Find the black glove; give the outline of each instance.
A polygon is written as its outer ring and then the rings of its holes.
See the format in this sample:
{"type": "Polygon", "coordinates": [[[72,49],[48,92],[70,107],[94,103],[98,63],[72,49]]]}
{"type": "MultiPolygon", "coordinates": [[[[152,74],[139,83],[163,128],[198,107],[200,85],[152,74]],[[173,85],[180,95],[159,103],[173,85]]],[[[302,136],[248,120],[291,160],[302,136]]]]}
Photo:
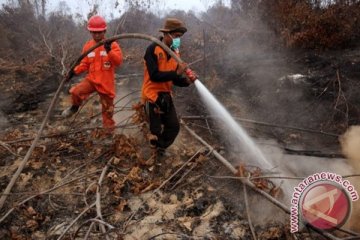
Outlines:
{"type": "Polygon", "coordinates": [[[107,53],[111,51],[111,45],[113,41],[107,41],[104,43],[104,47],[107,53]]]}
{"type": "Polygon", "coordinates": [[[71,69],[67,74],[65,77],[66,79],[66,81],[70,81],[73,76],[75,76],[75,73],[73,69],[71,69]]]}

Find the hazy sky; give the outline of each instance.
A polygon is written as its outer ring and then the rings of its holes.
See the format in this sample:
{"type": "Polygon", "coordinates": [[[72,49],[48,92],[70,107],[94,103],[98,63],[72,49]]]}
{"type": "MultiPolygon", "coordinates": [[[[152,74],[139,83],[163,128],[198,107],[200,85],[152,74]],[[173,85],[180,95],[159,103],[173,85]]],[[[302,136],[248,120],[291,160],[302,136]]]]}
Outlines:
{"type": "MultiPolygon", "coordinates": [[[[61,1],[65,2],[71,9],[72,13],[80,13],[83,17],[89,12],[90,8],[96,4],[100,6],[99,10],[99,14],[109,17],[112,13],[116,17],[118,16],[127,8],[128,4],[125,0],[75,0],[47,0],[47,10],[52,10],[58,7],[61,1]]],[[[190,10],[197,12],[205,11],[209,7],[215,3],[220,0],[151,0],[152,3],[149,9],[157,15],[161,15],[165,13],[164,12],[176,9],[179,10],[189,11],[190,10]]],[[[223,0],[223,4],[228,4],[230,0],[223,0]]],[[[6,2],[6,0],[0,0],[0,2],[6,2]]],[[[143,0],[143,2],[147,2],[149,0],[143,0]]],[[[128,2],[133,0],[127,0],[128,2]]],[[[141,0],[138,1],[141,2],[141,0]]]]}

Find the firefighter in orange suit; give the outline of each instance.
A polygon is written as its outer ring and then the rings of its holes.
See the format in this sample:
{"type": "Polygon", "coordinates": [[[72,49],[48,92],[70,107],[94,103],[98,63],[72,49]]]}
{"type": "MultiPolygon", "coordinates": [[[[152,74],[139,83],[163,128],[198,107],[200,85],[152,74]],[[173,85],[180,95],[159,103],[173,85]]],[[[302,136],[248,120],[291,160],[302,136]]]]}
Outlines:
{"type": "MultiPolygon", "coordinates": [[[[114,129],[115,125],[113,118],[115,91],[115,83],[114,76],[116,67],[121,65],[123,59],[121,49],[117,42],[105,42],[104,45],[99,47],[87,54],[77,66],[68,74],[67,79],[70,80],[75,75],[87,72],[86,77],[81,82],[70,89],[72,100],[72,106],[62,112],[63,117],[69,117],[78,111],[79,107],[84,100],[88,98],[91,93],[96,92],[99,94],[102,107],[102,113],[103,127],[111,131],[114,129]]],[[[87,28],[90,32],[92,36],[92,40],[89,40],[84,46],[82,51],[83,53],[106,37],[105,36],[107,26],[105,21],[101,16],[95,15],[89,19],[87,28]]]]}
{"type": "MultiPolygon", "coordinates": [[[[188,68],[186,63],[178,64],[175,59],[170,56],[165,50],[155,43],[152,43],[147,49],[144,58],[144,78],[142,88],[142,101],[145,106],[145,111],[148,117],[150,130],[149,139],[151,147],[157,149],[157,153],[164,153],[164,150],[173,143],[179,131],[179,122],[173,102],[172,95],[173,84],[180,87],[187,87],[196,79],[196,75],[188,68]]],[[[159,39],[179,55],[180,39],[187,30],[183,22],[174,18],[167,18],[163,28],[159,30],[164,35],[159,39]]]]}

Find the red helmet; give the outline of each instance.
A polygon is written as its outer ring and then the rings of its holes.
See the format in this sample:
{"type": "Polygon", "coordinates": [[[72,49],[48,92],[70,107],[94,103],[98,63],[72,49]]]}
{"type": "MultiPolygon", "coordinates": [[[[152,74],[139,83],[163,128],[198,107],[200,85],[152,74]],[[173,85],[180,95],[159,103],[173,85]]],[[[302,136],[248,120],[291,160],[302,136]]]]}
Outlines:
{"type": "Polygon", "coordinates": [[[91,17],[88,22],[87,29],[90,31],[96,32],[100,32],[106,30],[107,26],[105,21],[104,18],[98,15],[95,15],[91,17]]]}

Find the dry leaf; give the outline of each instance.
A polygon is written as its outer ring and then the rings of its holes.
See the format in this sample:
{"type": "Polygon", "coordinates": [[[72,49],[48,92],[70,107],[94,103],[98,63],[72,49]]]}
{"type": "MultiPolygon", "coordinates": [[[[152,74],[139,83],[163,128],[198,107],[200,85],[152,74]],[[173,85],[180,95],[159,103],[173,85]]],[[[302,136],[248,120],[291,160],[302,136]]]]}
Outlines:
{"type": "Polygon", "coordinates": [[[124,208],[127,204],[127,201],[125,199],[121,199],[120,203],[117,205],[116,209],[121,212],[123,212],[124,208]]]}
{"type": "Polygon", "coordinates": [[[127,180],[132,181],[140,181],[141,179],[140,175],[139,177],[140,172],[140,168],[138,167],[133,167],[130,172],[126,177],[127,180]]]}
{"type": "Polygon", "coordinates": [[[34,207],[29,206],[31,207],[29,207],[26,209],[28,214],[31,215],[35,215],[38,213],[32,208],[34,207]]]}
{"type": "Polygon", "coordinates": [[[33,231],[39,227],[39,225],[37,221],[33,220],[28,220],[26,223],[26,227],[33,231]]]}
{"type": "Polygon", "coordinates": [[[30,165],[33,169],[37,170],[41,168],[43,166],[43,162],[41,161],[33,161],[35,162],[31,162],[30,165]]]}

